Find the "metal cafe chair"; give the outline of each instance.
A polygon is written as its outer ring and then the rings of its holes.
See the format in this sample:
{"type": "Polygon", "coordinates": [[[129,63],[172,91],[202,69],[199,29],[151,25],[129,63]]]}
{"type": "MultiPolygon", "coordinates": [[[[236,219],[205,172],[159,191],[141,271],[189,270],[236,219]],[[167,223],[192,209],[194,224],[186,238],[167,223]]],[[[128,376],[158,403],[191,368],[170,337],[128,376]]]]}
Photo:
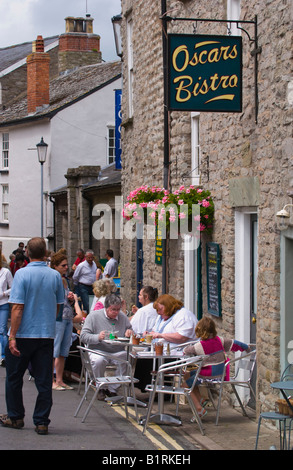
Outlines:
{"type": "Polygon", "coordinates": [[[73,417],[77,417],[78,414],[84,402],[87,398],[88,393],[90,389],[94,389],[94,394],[86,410],[82,419],[82,422],[84,422],[97,397],[99,391],[103,386],[107,386],[111,384],[118,384],[122,386],[125,412],[127,420],[129,417],[127,403],[127,397],[129,386],[130,386],[133,399],[137,422],[138,420],[138,414],[137,405],[135,397],[134,384],[139,381],[133,377],[132,367],[129,361],[118,357],[113,354],[103,352],[96,350],[92,350],[86,347],[78,346],[84,366],[87,374],[88,380],[85,387],[85,391],[73,417]],[[119,375],[111,377],[96,377],[93,371],[89,354],[93,354],[111,359],[120,364],[125,364],[127,368],[127,375],[119,375]]]}
{"type": "Polygon", "coordinates": [[[233,359],[223,360],[223,371],[221,376],[215,379],[211,378],[200,378],[202,385],[207,386],[209,397],[217,411],[216,416],[216,425],[218,425],[221,405],[223,388],[227,385],[231,386],[233,391],[242,410],[243,415],[247,416],[245,409],[236,388],[237,386],[249,389],[254,397],[255,399],[255,393],[251,384],[251,380],[256,360],[256,349],[248,353],[242,352],[240,356],[233,359]],[[211,388],[214,388],[215,386],[219,386],[219,391],[218,404],[216,406],[211,393],[211,388]],[[235,365],[235,374],[229,380],[225,380],[227,369],[230,365],[235,365]],[[240,375],[244,375],[244,378],[240,375]]]}
{"type": "Polygon", "coordinates": [[[191,393],[196,383],[201,367],[203,360],[205,356],[200,356],[192,357],[188,356],[182,359],[166,363],[160,366],[157,372],[155,382],[146,386],[146,390],[151,392],[150,394],[147,414],[144,421],[143,434],[145,433],[150,419],[156,393],[159,394],[170,394],[176,396],[182,396],[186,397],[188,403],[193,413],[195,420],[199,427],[201,434],[204,435],[204,431],[201,420],[191,397],[191,393]],[[183,387],[180,383],[169,385],[164,384],[164,374],[176,369],[177,372],[180,371],[182,376],[187,367],[192,365],[197,367],[191,387],[183,387]]]}
{"type": "MultiPolygon", "coordinates": [[[[257,432],[255,446],[255,450],[257,450],[258,443],[260,431],[261,423],[263,419],[271,420],[279,422],[279,427],[280,449],[282,450],[287,448],[290,449],[290,445],[291,429],[293,420],[292,416],[275,411],[268,411],[266,412],[261,412],[259,416],[257,432]],[[289,428],[288,442],[287,444],[286,426],[289,419],[289,428]]],[[[284,370],[281,376],[281,381],[293,380],[293,364],[289,364],[284,370]]]]}

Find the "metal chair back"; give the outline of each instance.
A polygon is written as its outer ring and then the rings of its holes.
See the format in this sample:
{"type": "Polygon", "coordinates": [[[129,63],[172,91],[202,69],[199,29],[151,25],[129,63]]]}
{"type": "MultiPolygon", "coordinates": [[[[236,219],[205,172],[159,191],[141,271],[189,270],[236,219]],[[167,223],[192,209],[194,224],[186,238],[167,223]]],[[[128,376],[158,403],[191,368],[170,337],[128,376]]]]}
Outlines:
{"type": "Polygon", "coordinates": [[[76,418],[87,396],[90,389],[94,389],[94,394],[88,406],[82,419],[82,422],[84,422],[95,400],[100,389],[109,385],[118,384],[122,386],[125,411],[127,419],[128,417],[127,400],[127,396],[129,388],[130,387],[133,399],[137,422],[138,420],[138,414],[137,405],[135,397],[134,384],[138,380],[133,378],[133,371],[131,365],[128,360],[118,357],[114,354],[107,353],[96,350],[92,350],[86,347],[78,346],[81,356],[82,361],[88,380],[85,387],[85,391],[74,415],[76,418]],[[117,363],[124,364],[127,370],[126,375],[118,375],[110,377],[96,377],[91,364],[90,354],[101,356],[114,361],[117,363]]]}

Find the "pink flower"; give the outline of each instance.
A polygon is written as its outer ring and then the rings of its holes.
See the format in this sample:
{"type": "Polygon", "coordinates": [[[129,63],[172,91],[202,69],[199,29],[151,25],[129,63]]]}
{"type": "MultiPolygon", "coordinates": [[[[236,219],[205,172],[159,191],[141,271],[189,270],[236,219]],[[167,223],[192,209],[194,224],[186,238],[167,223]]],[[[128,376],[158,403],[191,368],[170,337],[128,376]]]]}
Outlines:
{"type": "Polygon", "coordinates": [[[202,189],[198,188],[197,191],[197,193],[202,193],[204,191],[202,189]]]}
{"type": "Polygon", "coordinates": [[[200,221],[200,215],[196,215],[195,217],[194,215],[194,220],[196,221],[200,221]]]}
{"type": "Polygon", "coordinates": [[[184,205],[184,201],[181,199],[179,200],[178,201],[179,206],[180,205],[184,205]]]}
{"type": "Polygon", "coordinates": [[[210,205],[209,200],[208,202],[205,198],[202,202],[202,206],[205,207],[209,207],[210,205]]]}
{"type": "Polygon", "coordinates": [[[180,212],[178,216],[179,216],[180,219],[182,219],[186,218],[186,214],[184,212],[180,212]]]}

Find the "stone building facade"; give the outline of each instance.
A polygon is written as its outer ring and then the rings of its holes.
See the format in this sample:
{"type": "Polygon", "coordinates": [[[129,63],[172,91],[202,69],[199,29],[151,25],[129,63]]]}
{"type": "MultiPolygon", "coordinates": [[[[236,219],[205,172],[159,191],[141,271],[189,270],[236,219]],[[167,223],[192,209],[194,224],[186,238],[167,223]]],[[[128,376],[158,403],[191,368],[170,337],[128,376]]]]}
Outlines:
{"type": "MultiPolygon", "coordinates": [[[[292,152],[293,148],[292,121],[293,116],[292,33],[293,9],[289,0],[262,0],[247,2],[236,0],[212,0],[208,2],[197,2],[193,0],[122,0],[123,87],[122,176],[122,190],[125,200],[130,191],[143,184],[164,186],[164,149],[167,127],[169,142],[168,186],[172,190],[195,182],[211,192],[215,207],[215,220],[212,234],[201,236],[201,253],[186,254],[181,241],[171,240],[167,243],[167,258],[165,274],[160,265],[155,264],[155,240],[143,239],[143,283],[154,285],[162,291],[162,276],[166,275],[166,291],[183,300],[187,306],[194,306],[194,312],[198,315],[198,294],[202,295],[202,309],[199,315],[210,315],[207,299],[206,244],[211,241],[219,245],[221,258],[221,316],[213,316],[220,333],[248,342],[256,341],[258,354],[256,387],[257,395],[257,410],[274,408],[275,397],[269,384],[279,379],[280,373],[292,358],[293,341],[292,288],[293,235],[293,217],[286,219],[286,228],[282,230],[276,213],[292,201],[288,192],[292,192],[293,180],[292,152]],[[167,32],[176,33],[226,35],[241,35],[243,42],[243,82],[242,113],[169,111],[167,115],[168,126],[164,125],[163,37],[161,16],[165,13],[167,17],[221,20],[219,22],[189,21],[167,21],[167,32]],[[244,24],[245,21],[256,21],[258,46],[251,39],[255,38],[254,23],[244,24]],[[236,23],[229,23],[228,19],[243,22],[240,26],[248,32],[237,29],[236,23]],[[197,153],[197,170],[193,166],[193,153],[197,153]]],[[[137,240],[124,238],[121,245],[121,271],[122,295],[135,299],[138,273],[134,268],[137,255],[137,240]]]]}

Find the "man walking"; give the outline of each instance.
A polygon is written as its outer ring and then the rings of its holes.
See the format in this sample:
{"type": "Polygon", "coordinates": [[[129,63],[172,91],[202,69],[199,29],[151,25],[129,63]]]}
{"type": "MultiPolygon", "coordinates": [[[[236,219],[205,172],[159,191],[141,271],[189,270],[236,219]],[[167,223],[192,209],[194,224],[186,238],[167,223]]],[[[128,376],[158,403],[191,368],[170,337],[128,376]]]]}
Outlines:
{"type": "Polygon", "coordinates": [[[94,261],[94,254],[92,250],[87,250],[85,256],[85,261],[81,262],[76,268],[74,272],[73,279],[73,283],[78,287],[78,291],[82,301],[83,306],[83,310],[89,313],[89,295],[93,295],[93,291],[92,286],[96,279],[96,275],[97,267],[94,261]]]}
{"type": "Polygon", "coordinates": [[[114,256],[113,250],[109,249],[106,251],[106,255],[107,263],[106,263],[103,275],[104,278],[110,278],[117,277],[118,275],[118,263],[114,256]]]}
{"type": "Polygon", "coordinates": [[[29,256],[31,262],[23,269],[16,271],[9,301],[12,305],[11,318],[11,325],[8,344],[6,348],[6,395],[7,415],[0,416],[0,421],[3,426],[17,429],[24,427],[24,417],[25,413],[22,390],[23,382],[23,376],[30,362],[32,367],[38,394],[33,415],[33,420],[38,434],[48,434],[49,416],[52,405],[52,378],[53,350],[56,316],[60,306],[64,301],[64,290],[60,274],[48,266],[44,260],[46,253],[46,244],[43,238],[35,237],[30,240],[27,247],[29,256]]]}

